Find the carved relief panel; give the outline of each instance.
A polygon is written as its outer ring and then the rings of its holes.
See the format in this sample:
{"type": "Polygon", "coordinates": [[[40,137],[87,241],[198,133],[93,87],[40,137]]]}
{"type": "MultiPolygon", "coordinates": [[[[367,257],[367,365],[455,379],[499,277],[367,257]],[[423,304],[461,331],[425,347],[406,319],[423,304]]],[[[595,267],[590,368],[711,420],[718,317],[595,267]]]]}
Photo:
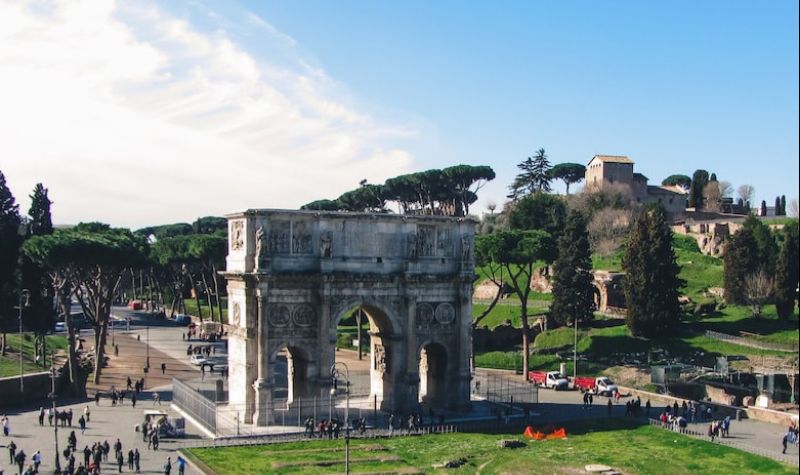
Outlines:
{"type": "Polygon", "coordinates": [[[456,311],[452,304],[448,302],[440,303],[418,303],[416,309],[416,318],[415,325],[418,331],[425,333],[430,332],[448,332],[455,331],[454,323],[456,318],[456,311]]]}
{"type": "Polygon", "coordinates": [[[243,220],[235,220],[230,222],[230,247],[231,251],[240,251],[244,249],[245,240],[244,239],[244,224],[245,224],[243,220]]]}
{"type": "Polygon", "coordinates": [[[317,321],[315,309],[310,304],[270,304],[267,308],[268,313],[267,318],[270,329],[270,338],[282,339],[287,337],[298,338],[312,338],[316,336],[316,325],[317,321]]]}

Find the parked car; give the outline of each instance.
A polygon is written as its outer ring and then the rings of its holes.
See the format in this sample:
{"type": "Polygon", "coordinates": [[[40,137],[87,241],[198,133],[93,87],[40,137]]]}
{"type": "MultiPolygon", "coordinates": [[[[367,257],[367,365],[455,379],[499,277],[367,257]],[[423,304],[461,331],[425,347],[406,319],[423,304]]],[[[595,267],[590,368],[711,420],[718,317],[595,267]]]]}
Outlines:
{"type": "Polygon", "coordinates": [[[564,390],[568,388],[569,382],[559,371],[552,371],[548,372],[540,371],[529,371],[529,379],[535,384],[556,390],[564,390]]]}
{"type": "Polygon", "coordinates": [[[66,331],[66,323],[64,322],[56,322],[54,327],[54,331],[57,332],[62,332],[66,331]]]}
{"type": "Polygon", "coordinates": [[[199,366],[209,364],[208,360],[205,356],[201,355],[192,355],[190,358],[190,363],[194,365],[199,366]]]}
{"type": "Polygon", "coordinates": [[[190,324],[191,324],[192,320],[190,316],[189,315],[181,314],[177,314],[175,317],[175,323],[182,326],[186,326],[190,324]]]}
{"type": "Polygon", "coordinates": [[[572,385],[583,392],[589,392],[602,395],[610,396],[617,392],[618,388],[614,382],[610,378],[603,376],[599,377],[576,377],[572,385]]]}

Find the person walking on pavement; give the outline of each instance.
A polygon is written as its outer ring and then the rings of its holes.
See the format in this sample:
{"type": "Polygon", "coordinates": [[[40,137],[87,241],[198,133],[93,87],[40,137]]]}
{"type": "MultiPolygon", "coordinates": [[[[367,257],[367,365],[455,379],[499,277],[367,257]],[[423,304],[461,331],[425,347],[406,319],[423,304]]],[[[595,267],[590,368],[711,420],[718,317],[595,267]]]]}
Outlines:
{"type": "Polygon", "coordinates": [[[135,449],[134,450],[134,462],[135,472],[138,473],[140,472],[140,453],[137,448],[135,449]]]}
{"type": "Polygon", "coordinates": [[[185,473],[185,469],[186,463],[184,459],[180,456],[178,456],[177,461],[178,471],[178,475],[184,475],[185,473]]]}
{"type": "Polygon", "coordinates": [[[168,457],[167,461],[164,465],[163,467],[164,469],[164,475],[170,475],[172,470],[171,457],[168,457]]]}
{"type": "Polygon", "coordinates": [[[124,457],[121,451],[117,453],[117,458],[116,458],[118,469],[118,473],[122,473],[122,468],[124,464],[124,457]]]}
{"type": "Polygon", "coordinates": [[[87,423],[90,422],[90,410],[88,405],[86,405],[84,409],[84,415],[87,423]]]}
{"type": "Polygon", "coordinates": [[[131,399],[132,407],[134,407],[135,409],[136,404],[136,400],[137,400],[135,391],[134,393],[133,391],[131,395],[131,399]]]}
{"type": "Polygon", "coordinates": [[[45,411],[46,410],[42,407],[40,407],[39,418],[38,416],[39,425],[42,426],[44,425],[45,411]]]}
{"type": "Polygon", "coordinates": [[[162,375],[164,375],[166,370],[166,365],[163,361],[160,366],[161,367],[161,371],[162,375]]]}
{"type": "Polygon", "coordinates": [[[127,456],[127,461],[128,469],[131,471],[135,470],[134,469],[134,452],[133,450],[129,450],[127,456]]]}
{"type": "Polygon", "coordinates": [[[612,413],[612,405],[613,405],[611,397],[610,399],[609,397],[607,405],[607,409],[608,417],[611,417],[612,413]]]}
{"type": "Polygon", "coordinates": [[[2,420],[1,418],[2,422],[3,432],[4,436],[8,437],[10,433],[10,422],[7,416],[3,414],[2,420]]]}
{"type": "Polygon", "coordinates": [[[788,432],[783,436],[782,441],[782,454],[785,454],[786,452],[789,438],[789,434],[788,432]]]}
{"type": "Polygon", "coordinates": [[[14,460],[14,462],[18,465],[19,469],[19,474],[22,475],[26,458],[27,457],[24,451],[25,450],[21,450],[15,455],[14,460]]]}
{"type": "Polygon", "coordinates": [[[17,447],[13,440],[11,440],[11,441],[7,446],[7,448],[9,452],[9,463],[13,464],[15,460],[15,456],[17,447]]]}
{"type": "Polygon", "coordinates": [[[157,405],[155,404],[161,405],[161,402],[160,393],[156,391],[156,392],[153,393],[153,401],[154,401],[153,405],[157,405]]]}
{"type": "Polygon", "coordinates": [[[78,421],[78,422],[82,436],[85,432],[86,426],[86,421],[83,415],[81,415],[78,421]]]}
{"type": "Polygon", "coordinates": [[[31,461],[32,459],[34,469],[34,473],[38,473],[38,470],[41,463],[41,454],[39,450],[37,450],[33,455],[31,461]]]}

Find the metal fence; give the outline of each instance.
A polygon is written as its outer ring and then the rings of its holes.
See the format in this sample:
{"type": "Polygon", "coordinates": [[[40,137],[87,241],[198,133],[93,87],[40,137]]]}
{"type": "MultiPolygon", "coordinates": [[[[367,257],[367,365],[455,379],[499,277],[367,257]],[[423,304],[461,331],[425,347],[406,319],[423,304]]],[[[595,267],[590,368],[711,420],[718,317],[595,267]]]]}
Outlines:
{"type": "Polygon", "coordinates": [[[505,375],[480,371],[476,371],[473,383],[473,394],[485,398],[488,402],[499,403],[529,403],[533,404],[538,403],[538,387],[530,382],[515,380],[513,375],[505,375]]]}
{"type": "Polygon", "coordinates": [[[708,330],[707,329],[705,336],[713,339],[759,349],[789,352],[798,352],[798,344],[783,344],[771,342],[760,341],[752,338],[736,336],[724,333],[708,330]]]}
{"type": "Polygon", "coordinates": [[[671,431],[680,433],[687,436],[731,447],[782,462],[794,465],[800,465],[800,461],[796,455],[786,454],[776,451],[765,449],[741,442],[738,442],[728,438],[716,437],[712,440],[706,433],[689,428],[680,428],[673,424],[663,423],[657,419],[649,419],[650,425],[671,431]]]}
{"type": "Polygon", "coordinates": [[[211,400],[200,390],[193,387],[180,380],[173,378],[173,386],[172,403],[176,404],[179,408],[187,413],[208,430],[215,434],[217,433],[217,403],[211,400]]]}

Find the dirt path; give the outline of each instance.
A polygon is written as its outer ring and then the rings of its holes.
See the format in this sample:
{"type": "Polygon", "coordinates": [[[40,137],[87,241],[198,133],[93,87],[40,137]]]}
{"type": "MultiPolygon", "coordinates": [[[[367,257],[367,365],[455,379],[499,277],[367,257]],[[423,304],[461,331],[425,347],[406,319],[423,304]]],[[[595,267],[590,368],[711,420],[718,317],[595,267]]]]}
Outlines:
{"type": "Polygon", "coordinates": [[[134,334],[116,334],[115,341],[119,351],[116,356],[111,344],[108,345],[110,359],[107,366],[102,371],[100,384],[95,384],[90,381],[87,385],[87,394],[91,397],[97,391],[107,391],[113,386],[119,389],[126,387],[128,376],[134,381],[140,378],[145,377],[145,389],[163,386],[171,384],[173,377],[190,378],[195,377],[200,374],[198,369],[183,362],[175,359],[151,347],[149,351],[150,367],[149,373],[145,375],[144,368],[147,357],[147,346],[144,341],[139,341],[134,334]],[[166,366],[165,374],[161,374],[161,366],[163,362],[166,366]]]}

